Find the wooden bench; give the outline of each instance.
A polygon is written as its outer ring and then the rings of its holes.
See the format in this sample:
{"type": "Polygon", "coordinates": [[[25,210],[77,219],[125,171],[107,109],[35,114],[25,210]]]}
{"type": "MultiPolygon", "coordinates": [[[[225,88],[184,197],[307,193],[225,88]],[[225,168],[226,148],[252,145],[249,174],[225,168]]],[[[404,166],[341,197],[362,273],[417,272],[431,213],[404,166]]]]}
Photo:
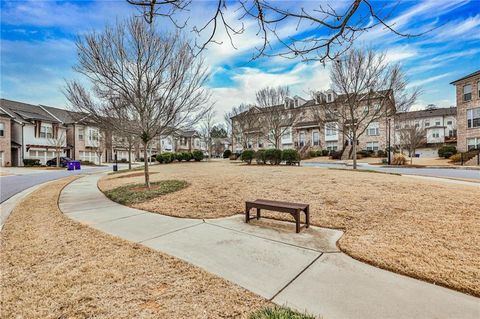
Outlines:
{"type": "Polygon", "coordinates": [[[309,228],[309,205],[307,204],[287,202],[258,199],[254,201],[246,201],[245,214],[245,222],[248,223],[252,219],[260,219],[262,209],[273,211],[289,213],[294,217],[296,224],[296,233],[299,233],[302,228],[309,228]],[[302,226],[300,226],[300,213],[303,211],[305,215],[305,224],[302,226]],[[250,217],[250,211],[252,208],[256,208],[256,217],[250,217]]]}

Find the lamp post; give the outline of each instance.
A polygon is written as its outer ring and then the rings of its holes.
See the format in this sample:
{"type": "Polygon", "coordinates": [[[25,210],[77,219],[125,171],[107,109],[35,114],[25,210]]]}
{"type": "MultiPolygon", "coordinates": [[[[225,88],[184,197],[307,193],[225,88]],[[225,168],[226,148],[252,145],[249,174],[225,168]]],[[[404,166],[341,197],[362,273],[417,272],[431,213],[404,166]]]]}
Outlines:
{"type": "Polygon", "coordinates": [[[391,118],[388,118],[388,129],[388,148],[388,165],[391,165],[391,118]]]}
{"type": "Polygon", "coordinates": [[[115,165],[113,167],[113,171],[118,171],[118,163],[117,150],[114,151],[114,155],[115,165]]]}

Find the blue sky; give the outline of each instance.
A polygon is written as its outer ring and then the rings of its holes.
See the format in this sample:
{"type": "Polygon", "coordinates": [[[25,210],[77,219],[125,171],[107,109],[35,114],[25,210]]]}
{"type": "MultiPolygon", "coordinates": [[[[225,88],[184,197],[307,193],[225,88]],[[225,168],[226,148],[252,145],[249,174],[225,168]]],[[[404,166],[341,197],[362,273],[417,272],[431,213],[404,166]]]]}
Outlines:
{"type": "MultiPolygon", "coordinates": [[[[138,13],[136,9],[119,0],[112,1],[1,1],[1,97],[37,104],[65,107],[67,102],[61,92],[65,80],[78,76],[71,70],[76,61],[74,40],[76,36],[94,30],[101,30],[105,24],[138,13]]],[[[480,0],[470,1],[455,1],[433,0],[429,1],[401,1],[391,21],[399,31],[410,33],[418,33],[433,28],[434,30],[422,36],[408,39],[396,36],[380,28],[376,28],[360,37],[355,44],[360,47],[370,47],[386,52],[388,59],[402,64],[413,86],[420,86],[424,92],[414,107],[418,109],[432,103],[442,107],[454,105],[454,87],[448,84],[453,80],[480,68],[480,0]]],[[[255,35],[256,29],[247,23],[245,33],[234,39],[237,49],[232,48],[219,33],[218,40],[225,42],[221,45],[211,44],[204,54],[211,71],[210,86],[220,119],[226,109],[243,102],[254,102],[255,90],[267,85],[290,85],[292,93],[307,97],[309,91],[329,88],[328,67],[315,62],[307,63],[279,58],[263,58],[249,62],[259,40],[255,35]]],[[[196,1],[191,9],[192,17],[188,23],[193,24],[201,22],[212,8],[213,3],[208,1],[196,1]]],[[[293,33],[298,37],[311,36],[314,31],[299,33],[295,25],[286,23],[284,32],[293,33]]],[[[292,2],[285,1],[284,6],[309,7],[319,5],[316,1],[292,2]]],[[[328,1],[341,8],[349,2],[328,1]]],[[[170,25],[161,20],[159,27],[169,29],[170,25]]],[[[391,6],[393,2],[378,2],[375,4],[391,6]]],[[[234,22],[236,13],[232,10],[229,16],[234,22]]]]}

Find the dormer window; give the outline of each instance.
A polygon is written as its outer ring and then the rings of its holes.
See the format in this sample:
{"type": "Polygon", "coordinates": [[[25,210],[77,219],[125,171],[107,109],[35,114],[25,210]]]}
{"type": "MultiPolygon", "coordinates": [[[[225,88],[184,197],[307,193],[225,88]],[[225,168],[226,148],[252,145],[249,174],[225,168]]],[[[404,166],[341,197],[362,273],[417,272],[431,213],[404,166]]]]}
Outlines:
{"type": "Polygon", "coordinates": [[[328,93],[327,98],[327,102],[333,102],[333,94],[332,93],[328,93]]]}
{"type": "Polygon", "coordinates": [[[299,105],[299,103],[298,98],[295,98],[294,101],[294,107],[298,107],[299,105]]]}

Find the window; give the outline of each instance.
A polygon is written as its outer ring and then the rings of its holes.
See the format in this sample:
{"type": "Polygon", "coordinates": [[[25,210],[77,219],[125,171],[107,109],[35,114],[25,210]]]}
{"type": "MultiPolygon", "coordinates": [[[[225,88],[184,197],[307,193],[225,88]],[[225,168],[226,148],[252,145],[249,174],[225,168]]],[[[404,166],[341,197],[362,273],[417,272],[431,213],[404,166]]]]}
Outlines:
{"type": "Polygon", "coordinates": [[[440,120],[436,120],[435,124],[436,126],[440,126],[441,125],[441,121],[440,120]]]}
{"type": "Polygon", "coordinates": [[[290,139],[291,137],[291,128],[289,127],[290,128],[286,128],[283,132],[282,138],[285,139],[290,139]]]}
{"type": "Polygon", "coordinates": [[[319,144],[319,132],[317,131],[313,131],[312,135],[313,145],[318,146],[319,144]]]}
{"type": "Polygon", "coordinates": [[[52,127],[42,126],[40,128],[40,133],[39,137],[42,138],[52,138],[53,136],[53,134],[52,127]]]}
{"type": "Polygon", "coordinates": [[[370,151],[378,151],[379,149],[379,143],[377,142],[367,142],[367,150],[370,151]]]}
{"type": "Polygon", "coordinates": [[[466,101],[470,101],[472,97],[472,85],[470,84],[468,84],[463,87],[463,100],[466,101]]]}
{"type": "Polygon", "coordinates": [[[263,148],[263,143],[261,142],[258,143],[258,148],[263,148]]]}
{"type": "Polygon", "coordinates": [[[5,127],[4,123],[0,122],[0,137],[4,137],[4,136],[5,132],[4,134],[5,127]]]}
{"type": "Polygon", "coordinates": [[[480,137],[476,137],[474,138],[467,138],[467,150],[480,149],[480,137]]]}
{"type": "Polygon", "coordinates": [[[480,126],[480,107],[476,108],[467,110],[467,128],[479,128],[480,126]]]}
{"type": "Polygon", "coordinates": [[[303,147],[305,144],[305,134],[304,132],[300,132],[299,139],[300,146],[303,147]]]}
{"type": "Polygon", "coordinates": [[[336,123],[328,123],[325,125],[326,135],[327,136],[333,136],[337,135],[336,123]]]}
{"type": "Polygon", "coordinates": [[[448,122],[447,120],[447,125],[452,125],[453,122],[450,120],[448,122]]]}
{"type": "Polygon", "coordinates": [[[78,132],[78,139],[80,140],[84,140],[84,135],[85,133],[84,128],[80,128],[78,132]]]}
{"type": "Polygon", "coordinates": [[[430,125],[430,123],[429,122],[425,122],[425,127],[429,127],[430,125]]]}
{"type": "Polygon", "coordinates": [[[380,111],[381,107],[381,104],[376,103],[374,106],[375,111],[376,113],[380,111]]]}
{"type": "Polygon", "coordinates": [[[330,102],[334,101],[333,100],[333,94],[331,93],[329,93],[327,97],[327,101],[330,102]]]}
{"type": "Polygon", "coordinates": [[[432,137],[435,138],[439,138],[439,134],[438,130],[434,130],[432,133],[432,137]]]}
{"type": "Polygon", "coordinates": [[[379,123],[377,122],[373,122],[369,124],[367,128],[367,135],[372,136],[380,135],[379,134],[379,123]]]}
{"type": "Polygon", "coordinates": [[[337,142],[335,141],[328,141],[326,144],[327,150],[332,151],[336,151],[337,149],[337,142]]]}

